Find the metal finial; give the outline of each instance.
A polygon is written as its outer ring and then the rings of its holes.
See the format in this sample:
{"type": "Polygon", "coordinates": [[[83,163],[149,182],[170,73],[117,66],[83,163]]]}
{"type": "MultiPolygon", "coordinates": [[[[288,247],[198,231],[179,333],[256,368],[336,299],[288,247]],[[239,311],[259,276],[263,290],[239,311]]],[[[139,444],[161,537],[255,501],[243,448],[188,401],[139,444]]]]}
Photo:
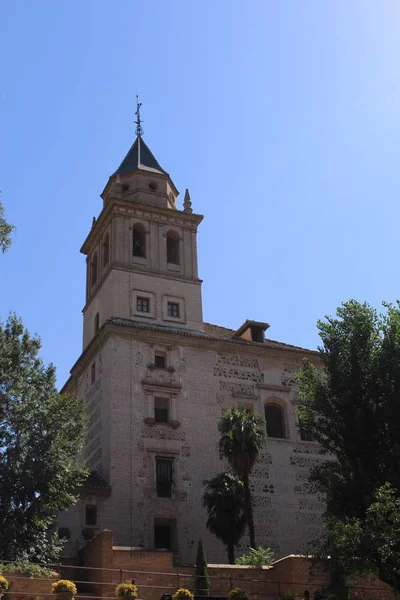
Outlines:
{"type": "Polygon", "coordinates": [[[136,126],[136,135],[140,138],[143,134],[143,129],[141,124],[142,122],[140,116],[140,109],[143,103],[139,103],[138,95],[136,96],[137,102],[137,109],[135,114],[137,118],[136,122],[135,120],[136,126]]]}

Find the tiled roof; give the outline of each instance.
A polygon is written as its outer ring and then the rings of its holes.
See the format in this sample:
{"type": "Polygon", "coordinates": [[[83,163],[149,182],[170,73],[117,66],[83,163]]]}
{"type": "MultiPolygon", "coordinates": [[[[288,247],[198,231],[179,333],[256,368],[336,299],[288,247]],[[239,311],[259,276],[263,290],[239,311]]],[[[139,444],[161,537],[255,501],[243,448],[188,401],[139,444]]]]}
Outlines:
{"type": "Polygon", "coordinates": [[[261,322],[247,319],[239,328],[235,333],[236,336],[239,336],[246,331],[246,329],[253,326],[261,328],[264,331],[269,328],[269,324],[265,322],[261,322]]]}
{"type": "Polygon", "coordinates": [[[162,168],[147,145],[141,137],[137,137],[127,154],[118,168],[113,175],[123,175],[134,172],[138,168],[153,171],[164,174],[167,174],[162,168]]]}
{"type": "Polygon", "coordinates": [[[273,340],[267,339],[263,343],[243,340],[235,336],[235,330],[208,323],[204,323],[204,331],[191,330],[187,329],[157,324],[152,324],[121,318],[113,317],[106,322],[111,324],[163,332],[168,332],[180,335],[192,337],[204,338],[212,340],[219,340],[237,344],[241,344],[280,350],[284,350],[299,353],[316,354],[316,351],[273,340]]]}

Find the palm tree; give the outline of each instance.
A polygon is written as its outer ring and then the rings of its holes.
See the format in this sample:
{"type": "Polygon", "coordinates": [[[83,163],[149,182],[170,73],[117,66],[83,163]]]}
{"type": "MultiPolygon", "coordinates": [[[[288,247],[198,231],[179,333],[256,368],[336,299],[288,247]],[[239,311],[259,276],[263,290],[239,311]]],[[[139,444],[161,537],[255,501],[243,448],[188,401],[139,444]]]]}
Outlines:
{"type": "Polygon", "coordinates": [[[249,527],[250,546],[256,549],[255,535],[252,508],[252,502],[249,482],[249,478],[255,464],[259,459],[262,447],[266,439],[266,430],[264,421],[259,415],[242,407],[228,409],[222,417],[218,425],[221,436],[219,443],[219,450],[222,456],[227,459],[234,472],[243,482],[244,486],[246,519],[249,527]]]}
{"type": "Polygon", "coordinates": [[[244,494],[244,486],[241,480],[230,473],[225,472],[217,475],[210,480],[202,482],[205,487],[203,499],[204,506],[207,508],[208,517],[206,525],[210,532],[217,536],[227,548],[229,564],[235,564],[234,548],[239,542],[244,533],[246,525],[244,494]]]}

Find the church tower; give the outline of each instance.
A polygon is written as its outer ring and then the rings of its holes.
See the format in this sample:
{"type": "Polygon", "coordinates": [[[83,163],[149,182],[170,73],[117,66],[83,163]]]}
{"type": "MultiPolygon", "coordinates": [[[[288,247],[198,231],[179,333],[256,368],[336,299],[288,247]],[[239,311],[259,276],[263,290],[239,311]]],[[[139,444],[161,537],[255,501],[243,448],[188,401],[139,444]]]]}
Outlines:
{"type": "Polygon", "coordinates": [[[81,249],[87,258],[86,302],[83,312],[84,317],[83,348],[87,347],[103,323],[110,319],[134,320],[146,324],[184,328],[198,331],[203,330],[201,293],[201,282],[198,277],[196,230],[203,217],[193,213],[189,192],[185,193],[183,210],[178,210],[177,203],[178,192],[170,176],[160,165],[143,139],[140,117],[140,107],[138,103],[137,118],[137,137],[118,169],[110,177],[102,193],[103,209],[98,219],[93,220],[92,228],[81,249]]]}
{"type": "MultiPolygon", "coordinates": [[[[226,468],[218,452],[220,416],[231,406],[244,406],[264,418],[269,440],[251,476],[255,524],[260,545],[271,546],[278,558],[298,551],[320,534],[319,520],[324,508],[304,485],[310,468],[323,458],[314,442],[302,437],[296,406],[298,396],[295,375],[305,355],[315,363],[315,353],[264,337],[269,324],[248,319],[236,330],[203,322],[200,278],[198,278],[196,231],[203,217],[193,212],[190,197],[186,189],[182,210],[177,207],[178,192],[169,174],[162,167],[144,141],[138,104],[136,139],[119,167],[109,179],[102,194],[103,207],[81,249],[87,258],[86,303],[84,307],[83,349],[62,391],[84,397],[87,405],[88,431],[83,456],[91,475],[81,488],[79,501],[59,517],[58,525],[68,539],[63,558],[74,560],[81,549],[105,529],[113,531],[113,553],[169,549],[182,564],[194,562],[198,539],[204,540],[209,561],[219,563],[226,559],[223,544],[206,528],[207,516],[203,503],[204,483],[226,468]]],[[[245,535],[240,551],[244,551],[249,540],[245,535]]]]}

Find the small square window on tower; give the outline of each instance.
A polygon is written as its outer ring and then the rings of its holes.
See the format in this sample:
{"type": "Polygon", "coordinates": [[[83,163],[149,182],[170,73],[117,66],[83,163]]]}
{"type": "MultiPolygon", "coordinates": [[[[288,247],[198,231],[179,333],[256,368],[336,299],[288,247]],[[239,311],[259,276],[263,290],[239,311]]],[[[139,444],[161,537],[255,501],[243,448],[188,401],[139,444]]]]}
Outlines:
{"type": "Polygon", "coordinates": [[[168,398],[160,398],[154,397],[154,418],[156,423],[164,423],[168,424],[170,420],[170,402],[168,398]]]}
{"type": "Polygon", "coordinates": [[[149,298],[140,297],[138,296],[136,300],[136,308],[138,312],[149,313],[150,311],[150,302],[149,298]]]}
{"type": "Polygon", "coordinates": [[[167,313],[169,317],[178,318],[180,317],[180,310],[179,303],[175,302],[168,302],[167,305],[167,313]]]}
{"type": "Polygon", "coordinates": [[[165,369],[167,365],[166,357],[166,353],[157,351],[155,353],[155,358],[154,363],[156,368],[158,368],[165,369]]]}

